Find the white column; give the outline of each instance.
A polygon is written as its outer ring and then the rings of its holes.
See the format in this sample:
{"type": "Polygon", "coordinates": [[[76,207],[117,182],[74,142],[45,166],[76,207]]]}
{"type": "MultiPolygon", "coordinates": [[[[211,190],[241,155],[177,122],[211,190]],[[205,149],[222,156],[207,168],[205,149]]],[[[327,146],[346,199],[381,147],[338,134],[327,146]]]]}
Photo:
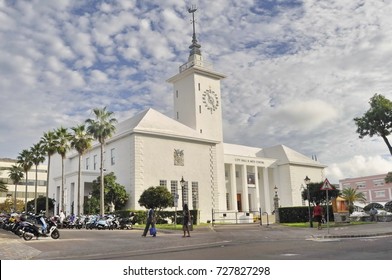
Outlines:
{"type": "Polygon", "coordinates": [[[264,203],[263,212],[271,213],[271,204],[270,197],[269,182],[268,169],[266,166],[263,170],[264,186],[264,192],[265,196],[264,199],[264,203]]]}
{"type": "Polygon", "coordinates": [[[257,166],[253,167],[255,168],[255,185],[256,201],[256,206],[258,208],[253,210],[258,210],[260,207],[260,188],[258,176],[258,168],[257,166]]]}
{"type": "Polygon", "coordinates": [[[233,210],[237,211],[237,192],[236,179],[236,175],[235,164],[231,164],[230,167],[230,208],[232,208],[227,210],[233,210]]]}
{"type": "Polygon", "coordinates": [[[248,192],[248,188],[247,171],[247,167],[246,165],[242,165],[242,211],[244,212],[248,212],[249,210],[248,192]]]}

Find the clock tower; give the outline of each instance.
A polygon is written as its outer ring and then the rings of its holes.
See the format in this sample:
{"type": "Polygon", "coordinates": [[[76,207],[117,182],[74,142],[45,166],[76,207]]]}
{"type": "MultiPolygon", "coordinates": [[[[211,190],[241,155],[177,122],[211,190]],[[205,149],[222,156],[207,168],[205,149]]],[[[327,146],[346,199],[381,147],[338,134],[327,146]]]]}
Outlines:
{"type": "Polygon", "coordinates": [[[174,85],[174,118],[178,121],[196,130],[203,137],[221,142],[223,141],[222,122],[222,107],[220,85],[220,80],[226,76],[214,71],[211,63],[204,61],[200,51],[201,45],[197,42],[195,30],[195,26],[194,13],[197,9],[193,7],[188,10],[193,15],[193,32],[192,43],[190,46],[190,54],[187,62],[179,67],[179,73],[167,80],[174,85]]]}
{"type": "Polygon", "coordinates": [[[173,94],[174,104],[174,119],[195,130],[203,138],[208,139],[210,144],[208,148],[210,156],[209,162],[206,162],[210,168],[209,174],[205,174],[206,178],[209,178],[211,195],[211,207],[214,209],[225,209],[226,189],[225,185],[224,162],[223,137],[222,120],[222,108],[220,82],[226,76],[213,70],[211,63],[204,61],[200,51],[201,45],[197,43],[195,28],[195,21],[194,14],[197,9],[193,6],[187,10],[192,14],[193,34],[189,57],[187,62],[179,67],[179,73],[167,80],[169,82],[173,84],[174,90],[173,94]]]}

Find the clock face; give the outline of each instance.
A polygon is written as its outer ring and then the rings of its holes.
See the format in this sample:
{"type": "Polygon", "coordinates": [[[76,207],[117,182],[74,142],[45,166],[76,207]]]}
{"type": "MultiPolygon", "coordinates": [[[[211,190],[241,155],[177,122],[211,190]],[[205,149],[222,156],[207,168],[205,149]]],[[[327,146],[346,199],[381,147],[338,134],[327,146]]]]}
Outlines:
{"type": "Polygon", "coordinates": [[[208,90],[204,91],[202,98],[203,102],[208,110],[212,113],[218,108],[219,104],[218,96],[210,87],[208,90]]]}

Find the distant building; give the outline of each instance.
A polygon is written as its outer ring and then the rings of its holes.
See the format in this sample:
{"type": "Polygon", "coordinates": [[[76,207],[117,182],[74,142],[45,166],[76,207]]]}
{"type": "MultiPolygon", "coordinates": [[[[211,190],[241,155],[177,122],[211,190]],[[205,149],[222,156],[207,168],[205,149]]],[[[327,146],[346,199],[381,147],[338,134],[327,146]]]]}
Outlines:
{"type": "MultiPolygon", "coordinates": [[[[17,165],[17,159],[0,158],[0,180],[6,183],[8,190],[7,192],[0,192],[0,203],[2,203],[8,198],[14,199],[15,195],[15,185],[13,181],[9,178],[9,170],[13,165],[17,165]]],[[[38,165],[37,174],[38,180],[37,193],[37,197],[46,196],[47,176],[47,165],[38,165]]],[[[27,201],[33,200],[35,196],[35,167],[34,164],[28,173],[27,196],[27,201]]],[[[21,181],[17,186],[16,199],[25,201],[26,182],[24,177],[21,181]]],[[[23,172],[23,173],[25,177],[25,173],[23,172]]]]}
{"type": "Polygon", "coordinates": [[[355,189],[359,192],[362,192],[365,196],[367,200],[366,204],[373,203],[379,203],[383,205],[387,202],[392,201],[392,183],[385,183],[385,178],[388,174],[380,174],[378,175],[366,176],[364,177],[350,178],[339,180],[339,184],[341,189],[351,188],[355,189]]]}

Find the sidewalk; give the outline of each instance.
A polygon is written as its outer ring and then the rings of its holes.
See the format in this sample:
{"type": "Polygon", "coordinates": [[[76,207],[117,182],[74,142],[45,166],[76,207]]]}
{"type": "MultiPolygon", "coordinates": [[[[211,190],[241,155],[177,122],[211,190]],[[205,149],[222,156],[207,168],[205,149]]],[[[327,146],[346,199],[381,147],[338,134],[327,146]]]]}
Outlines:
{"type": "Polygon", "coordinates": [[[323,239],[328,238],[349,238],[362,237],[383,236],[392,235],[392,222],[377,222],[375,223],[357,225],[343,224],[339,226],[334,225],[334,227],[327,228],[327,225],[324,224],[322,230],[318,230],[315,227],[315,232],[313,235],[313,237],[318,239],[323,238],[323,239]]]}

